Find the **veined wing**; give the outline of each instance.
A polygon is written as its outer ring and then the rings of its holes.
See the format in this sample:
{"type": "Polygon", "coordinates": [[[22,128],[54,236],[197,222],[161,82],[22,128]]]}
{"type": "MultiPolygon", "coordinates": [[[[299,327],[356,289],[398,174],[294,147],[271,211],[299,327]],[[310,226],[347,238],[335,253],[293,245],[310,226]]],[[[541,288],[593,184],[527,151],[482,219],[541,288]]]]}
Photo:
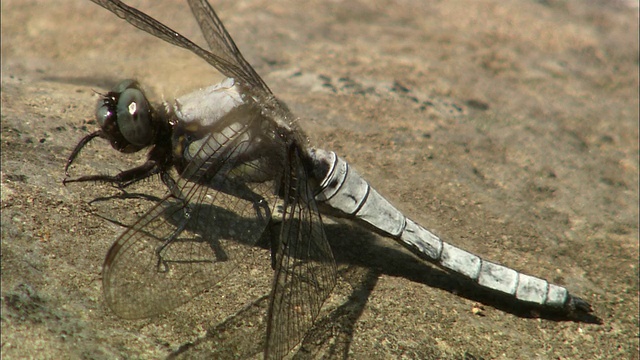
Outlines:
{"type": "Polygon", "coordinates": [[[243,58],[222,24],[209,4],[205,2],[190,1],[191,7],[214,54],[200,47],[182,35],[144,13],[117,0],[90,0],[107,9],[136,27],[169,43],[191,51],[213,66],[226,76],[234,78],[254,88],[258,88],[267,94],[272,94],[264,82],[243,58]]]}
{"type": "Polygon", "coordinates": [[[275,174],[283,170],[277,168],[277,155],[272,151],[259,151],[265,140],[253,131],[261,119],[256,119],[243,125],[236,123],[230,127],[205,135],[202,144],[190,163],[190,178],[181,180],[171,188],[171,193],[124,232],[110,248],[103,266],[103,285],[107,304],[120,317],[132,319],[147,317],[168,311],[184,303],[221,280],[237,267],[247,266],[233,260],[256,250],[251,247],[260,237],[271,215],[271,210],[267,204],[273,203],[275,174]],[[257,149],[257,154],[265,153],[276,158],[269,166],[264,166],[266,159],[245,157],[243,151],[250,148],[257,149]]]}
{"type": "Polygon", "coordinates": [[[265,350],[265,359],[281,359],[296,345],[300,342],[317,317],[324,302],[336,284],[336,268],[331,248],[327,241],[320,215],[306,171],[301,160],[301,150],[296,146],[292,146],[288,152],[285,169],[284,186],[284,213],[276,259],[275,275],[268,316],[267,343],[265,350]]]}
{"type": "Polygon", "coordinates": [[[191,9],[212,52],[222,57],[230,63],[234,63],[243,71],[244,75],[241,79],[247,83],[259,86],[266,94],[272,94],[267,85],[250,64],[246,61],[212,7],[206,0],[188,0],[191,9]]]}

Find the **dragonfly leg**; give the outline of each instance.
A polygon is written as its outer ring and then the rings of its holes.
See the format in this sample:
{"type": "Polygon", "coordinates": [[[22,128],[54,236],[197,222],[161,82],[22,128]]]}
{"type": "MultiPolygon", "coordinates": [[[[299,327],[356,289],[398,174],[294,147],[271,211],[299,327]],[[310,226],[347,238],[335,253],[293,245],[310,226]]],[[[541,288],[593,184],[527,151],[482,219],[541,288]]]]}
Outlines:
{"type": "Polygon", "coordinates": [[[258,240],[257,245],[270,250],[271,254],[271,266],[274,271],[276,267],[277,255],[284,209],[283,210],[282,204],[277,204],[274,213],[268,219],[267,225],[260,239],[258,240]]]}
{"type": "Polygon", "coordinates": [[[183,196],[182,192],[177,185],[176,181],[170,176],[168,172],[164,171],[165,172],[161,172],[161,179],[173,197],[182,201],[185,199],[184,194],[183,196]]]}
{"type": "Polygon", "coordinates": [[[266,221],[270,219],[271,219],[271,210],[270,210],[268,202],[264,199],[261,198],[260,200],[256,201],[253,202],[253,206],[255,211],[256,211],[256,215],[259,221],[266,221]]]}
{"type": "Polygon", "coordinates": [[[66,164],[65,169],[65,176],[67,177],[69,176],[68,172],[68,168],[69,168],[84,146],[97,137],[102,137],[104,133],[100,130],[92,133],[84,137],[76,146],[69,157],[66,164]]]}
{"type": "Polygon", "coordinates": [[[278,202],[275,207],[275,211],[269,221],[270,230],[271,234],[270,243],[271,255],[271,261],[272,269],[275,270],[276,268],[276,264],[278,248],[280,240],[280,230],[282,223],[284,215],[284,205],[282,202],[278,202]]]}
{"type": "Polygon", "coordinates": [[[191,210],[188,205],[184,205],[181,209],[184,213],[180,222],[176,229],[168,239],[161,245],[156,249],[156,255],[158,259],[156,267],[159,273],[164,273],[169,271],[167,261],[163,259],[162,252],[177,239],[177,238],[185,229],[191,217],[191,210]]]}
{"type": "Polygon", "coordinates": [[[125,188],[139,181],[163,172],[155,160],[148,160],[145,164],[128,170],[123,171],[114,176],[106,175],[90,175],[77,178],[67,179],[66,177],[63,181],[64,185],[75,182],[85,182],[89,181],[102,182],[112,184],[121,189],[125,188]]]}

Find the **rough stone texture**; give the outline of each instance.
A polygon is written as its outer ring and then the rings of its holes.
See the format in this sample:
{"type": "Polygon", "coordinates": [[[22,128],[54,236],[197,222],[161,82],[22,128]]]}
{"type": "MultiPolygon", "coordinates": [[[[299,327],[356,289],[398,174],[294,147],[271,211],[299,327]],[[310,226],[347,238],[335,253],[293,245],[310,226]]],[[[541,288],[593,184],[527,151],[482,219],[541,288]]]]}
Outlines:
{"type": "MultiPolygon", "coordinates": [[[[390,242],[343,225],[329,224],[326,228],[341,269],[342,279],[301,349],[295,350],[300,358],[401,359],[443,358],[550,359],[638,358],[638,1],[524,1],[466,0],[454,1],[215,1],[214,5],[239,47],[276,94],[291,106],[316,146],[336,151],[398,208],[443,239],[491,260],[560,284],[591,302],[604,325],[555,320],[510,306],[467,290],[463,281],[411,257],[390,242]]],[[[258,357],[264,329],[264,300],[245,307],[268,292],[271,276],[267,251],[250,256],[225,288],[218,285],[186,306],[157,319],[127,322],[115,317],[104,307],[100,277],[103,256],[125,224],[137,219],[152,203],[147,199],[120,199],[118,189],[92,184],[62,186],[64,162],[78,140],[98,126],[92,118],[97,96],[124,78],[137,77],[156,100],[169,99],[215,82],[220,77],[198,58],[144,34],[88,1],[2,0],[2,358],[34,358],[162,358],[186,344],[179,355],[185,358],[258,357]]],[[[113,173],[143,162],[144,154],[120,155],[103,141],[95,141],[80,157],[71,174],[113,173]]],[[[199,43],[203,41],[185,3],[166,1],[131,1],[199,43]]],[[[159,194],[159,178],[130,190],[134,193],[159,194]]]]}

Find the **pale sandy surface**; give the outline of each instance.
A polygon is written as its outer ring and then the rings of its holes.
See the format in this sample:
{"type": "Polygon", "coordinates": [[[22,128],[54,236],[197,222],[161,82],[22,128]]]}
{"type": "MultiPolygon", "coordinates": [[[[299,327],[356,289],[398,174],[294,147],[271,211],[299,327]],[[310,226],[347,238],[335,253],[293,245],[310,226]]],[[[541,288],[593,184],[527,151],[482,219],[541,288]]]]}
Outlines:
{"type": "MultiPolygon", "coordinates": [[[[411,258],[389,242],[348,227],[331,225],[326,228],[344,276],[298,358],[401,359],[445,358],[550,359],[638,358],[638,2],[608,1],[375,1],[315,1],[217,1],[213,4],[241,49],[272,89],[299,116],[314,145],[337,151],[406,214],[452,243],[522,271],[560,283],[591,302],[604,325],[540,318],[515,306],[477,295],[456,278],[411,258]],[[478,303],[484,306],[483,317],[472,311],[478,303]]],[[[160,318],[142,321],[120,321],[104,307],[100,277],[103,256],[122,228],[103,218],[131,223],[149,207],[149,202],[118,199],[88,203],[93,199],[119,194],[114,188],[91,184],[62,187],[64,161],[78,140],[97,127],[92,117],[97,95],[123,78],[137,77],[157,100],[168,99],[216,81],[216,73],[196,57],[143,34],[89,1],[2,1],[2,356],[6,359],[33,358],[146,359],[166,357],[181,346],[204,336],[208,330],[217,336],[181,353],[186,358],[244,357],[259,353],[264,314],[261,305],[237,315],[237,325],[220,323],[269,291],[268,252],[251,259],[263,266],[230,279],[224,290],[216,286],[190,304],[160,318]]],[[[144,161],[143,153],[124,157],[98,140],[81,157],[73,173],[116,172],[144,161]]],[[[137,5],[198,42],[202,38],[184,3],[167,1],[134,1],[137,5]]],[[[158,180],[131,189],[141,193],[155,193],[158,180]]]]}

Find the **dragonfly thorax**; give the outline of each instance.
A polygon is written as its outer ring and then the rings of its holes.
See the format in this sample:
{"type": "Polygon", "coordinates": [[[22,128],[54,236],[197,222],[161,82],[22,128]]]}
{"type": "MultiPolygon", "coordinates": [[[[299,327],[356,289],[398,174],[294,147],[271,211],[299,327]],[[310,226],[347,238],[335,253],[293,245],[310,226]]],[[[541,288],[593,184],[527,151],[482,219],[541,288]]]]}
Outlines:
{"type": "Polygon", "coordinates": [[[219,122],[222,118],[235,108],[253,101],[245,96],[238,85],[233,78],[227,78],[219,83],[203,89],[200,89],[176,99],[172,107],[176,117],[180,121],[186,123],[190,123],[194,122],[203,127],[207,127],[212,126],[219,122]]]}

